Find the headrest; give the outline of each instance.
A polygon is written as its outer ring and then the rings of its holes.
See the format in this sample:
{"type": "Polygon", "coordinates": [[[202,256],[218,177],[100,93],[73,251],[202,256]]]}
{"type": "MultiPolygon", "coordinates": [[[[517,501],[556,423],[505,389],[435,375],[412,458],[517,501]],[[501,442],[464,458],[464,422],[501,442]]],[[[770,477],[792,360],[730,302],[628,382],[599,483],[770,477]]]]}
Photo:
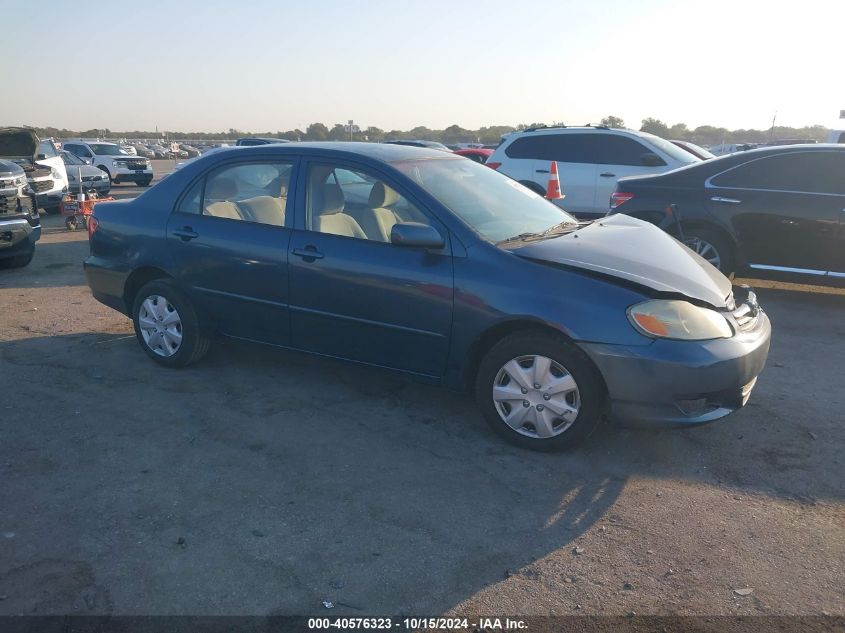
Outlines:
{"type": "Polygon", "coordinates": [[[234,179],[225,177],[218,177],[212,179],[208,185],[206,192],[206,198],[214,200],[230,200],[236,196],[238,191],[237,185],[234,179]]]}
{"type": "Polygon", "coordinates": [[[323,188],[323,201],[322,208],[318,215],[331,215],[343,212],[345,203],[345,199],[341,187],[336,184],[326,185],[323,188]]]}
{"type": "Polygon", "coordinates": [[[377,208],[388,207],[397,203],[401,196],[394,190],[382,182],[377,182],[372,188],[369,197],[369,207],[374,209],[377,208]]]}

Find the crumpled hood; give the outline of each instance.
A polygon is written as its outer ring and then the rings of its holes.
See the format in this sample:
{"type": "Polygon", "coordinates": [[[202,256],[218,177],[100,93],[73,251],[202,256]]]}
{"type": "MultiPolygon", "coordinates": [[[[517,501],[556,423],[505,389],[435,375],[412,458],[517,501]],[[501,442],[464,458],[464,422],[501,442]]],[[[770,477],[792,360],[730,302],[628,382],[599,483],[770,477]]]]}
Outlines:
{"type": "Polygon", "coordinates": [[[37,135],[31,130],[26,128],[12,127],[0,128],[0,157],[5,158],[21,158],[34,159],[36,150],[40,141],[37,135]]]}
{"type": "Polygon", "coordinates": [[[656,226],[626,215],[613,215],[597,221],[578,231],[555,238],[535,242],[513,249],[513,253],[523,258],[554,263],[597,272],[639,284],[660,292],[677,293],[706,303],[718,308],[724,308],[733,288],[731,282],[713,266],[656,226]]]}
{"type": "Polygon", "coordinates": [[[104,172],[98,168],[91,165],[76,165],[68,164],[66,167],[66,172],[69,180],[77,179],[76,178],[80,170],[83,177],[99,175],[104,175],[104,172]]]}

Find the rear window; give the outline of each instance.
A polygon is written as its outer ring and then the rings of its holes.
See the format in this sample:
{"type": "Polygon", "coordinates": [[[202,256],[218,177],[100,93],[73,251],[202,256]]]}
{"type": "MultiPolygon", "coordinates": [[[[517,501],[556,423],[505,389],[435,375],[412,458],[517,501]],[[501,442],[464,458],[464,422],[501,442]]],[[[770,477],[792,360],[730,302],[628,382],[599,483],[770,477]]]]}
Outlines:
{"type": "Polygon", "coordinates": [[[505,154],[511,158],[555,161],[573,163],[594,163],[594,141],[597,135],[593,134],[563,133],[565,134],[550,134],[528,135],[522,136],[506,147],[505,154]]]}
{"type": "Polygon", "coordinates": [[[794,152],[756,159],[738,166],[714,177],[711,182],[716,187],[812,193],[845,194],[845,155],[841,152],[829,151],[827,152],[794,152]]]}

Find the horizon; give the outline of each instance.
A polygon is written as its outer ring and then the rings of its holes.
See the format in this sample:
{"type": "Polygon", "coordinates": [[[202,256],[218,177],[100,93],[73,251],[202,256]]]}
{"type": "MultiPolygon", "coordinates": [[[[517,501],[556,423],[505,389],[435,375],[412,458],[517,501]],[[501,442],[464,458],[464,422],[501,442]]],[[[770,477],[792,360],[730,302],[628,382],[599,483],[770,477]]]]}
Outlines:
{"type": "Polygon", "coordinates": [[[442,129],[454,124],[470,129],[494,125],[485,121],[592,123],[612,113],[634,128],[648,116],[673,124],[764,130],[775,124],[795,128],[819,125],[834,128],[845,102],[845,91],[827,70],[827,63],[840,57],[836,39],[820,37],[824,26],[845,20],[845,3],[809,0],[798,11],[755,0],[739,3],[715,0],[703,12],[695,1],[645,0],[632,6],[622,0],[610,0],[588,6],[572,1],[537,0],[517,15],[505,0],[456,5],[442,0],[396,6],[376,0],[360,10],[335,0],[315,0],[306,7],[259,0],[237,6],[188,0],[178,3],[148,0],[145,17],[139,20],[132,5],[109,7],[109,29],[91,30],[87,12],[49,2],[8,7],[5,15],[17,28],[6,36],[11,68],[60,68],[60,73],[22,72],[12,98],[0,102],[0,124],[80,130],[303,130],[312,122],[330,125],[352,119],[363,128],[374,126],[385,130],[442,129]],[[66,37],[44,38],[44,24],[61,23],[64,33],[82,33],[71,45],[66,37]]]}

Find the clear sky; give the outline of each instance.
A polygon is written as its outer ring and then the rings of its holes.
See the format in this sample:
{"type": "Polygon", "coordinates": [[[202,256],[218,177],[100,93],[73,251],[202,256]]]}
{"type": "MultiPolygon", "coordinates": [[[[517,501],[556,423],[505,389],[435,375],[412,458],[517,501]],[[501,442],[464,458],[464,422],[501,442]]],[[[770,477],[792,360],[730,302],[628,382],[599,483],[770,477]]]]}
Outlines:
{"type": "Polygon", "coordinates": [[[768,128],[775,110],[782,125],[835,124],[840,109],[845,109],[843,26],[845,22],[845,0],[522,0],[366,0],[359,2],[344,0],[0,0],[5,85],[0,100],[0,125],[22,124],[77,129],[217,131],[222,130],[277,131],[323,122],[329,125],[349,119],[388,130],[424,125],[433,128],[561,121],[571,125],[595,122],[609,114],[621,116],[632,128],[648,115],[675,124],[768,128]]]}

